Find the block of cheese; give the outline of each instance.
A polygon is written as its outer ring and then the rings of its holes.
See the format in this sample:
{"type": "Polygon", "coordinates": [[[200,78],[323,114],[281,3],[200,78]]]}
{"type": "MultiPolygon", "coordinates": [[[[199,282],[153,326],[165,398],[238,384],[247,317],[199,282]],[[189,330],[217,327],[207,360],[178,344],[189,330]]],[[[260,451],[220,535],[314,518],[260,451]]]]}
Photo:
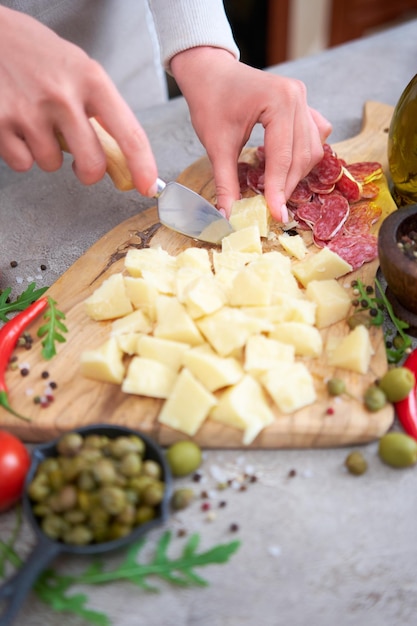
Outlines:
{"type": "Polygon", "coordinates": [[[120,272],[112,275],[101,284],[85,301],[85,309],[90,318],[97,320],[109,320],[124,316],[132,312],[133,308],[132,304],[127,294],[123,276],[120,272]]]}
{"type": "Polygon", "coordinates": [[[244,374],[243,368],[237,359],[230,357],[221,357],[207,346],[199,346],[185,352],[183,359],[183,363],[191,372],[209,391],[213,392],[224,387],[232,385],[238,382],[244,374]]]}
{"type": "Polygon", "coordinates": [[[124,279],[126,293],[134,308],[136,309],[140,309],[148,316],[151,321],[155,321],[155,302],[158,292],[154,286],[150,284],[142,277],[125,276],[124,279]]]}
{"type": "Polygon", "coordinates": [[[339,343],[328,352],[328,364],[335,367],[340,367],[362,374],[367,374],[371,358],[374,352],[371,342],[369,333],[365,326],[359,325],[339,341],[339,343]]]}
{"type": "Polygon", "coordinates": [[[231,208],[231,214],[229,220],[234,229],[237,231],[257,223],[261,237],[267,237],[269,233],[270,222],[271,216],[264,195],[258,194],[255,196],[234,201],[231,208]]]}
{"type": "Polygon", "coordinates": [[[143,276],[143,270],[153,270],[158,267],[161,271],[165,270],[169,272],[175,271],[177,264],[176,257],[172,256],[161,247],[144,248],[129,248],[126,254],[124,265],[126,269],[131,276],[139,277],[143,276]]]}
{"type": "Polygon", "coordinates": [[[282,233],[284,234],[278,235],[278,240],[280,244],[288,254],[300,260],[304,258],[307,254],[308,250],[303,239],[300,235],[294,235],[292,236],[286,233],[282,233]]]}
{"type": "Polygon", "coordinates": [[[137,343],[138,339],[143,335],[139,332],[130,332],[128,333],[115,335],[116,340],[119,347],[124,354],[130,355],[136,354],[137,347],[137,343]]]}
{"type": "Polygon", "coordinates": [[[340,277],[352,270],[352,266],[334,252],[325,246],[318,253],[308,256],[302,260],[294,264],[292,270],[295,276],[304,287],[313,280],[323,280],[340,277]]]}
{"type": "Polygon", "coordinates": [[[178,254],[176,258],[176,264],[177,268],[186,267],[191,267],[199,270],[203,272],[211,273],[211,263],[208,251],[206,248],[189,247],[185,249],[178,254]]]}
{"type": "Polygon", "coordinates": [[[282,413],[289,414],[313,403],[316,399],[316,393],[312,376],[304,363],[298,362],[277,364],[271,369],[261,374],[260,379],[262,383],[282,413]]]}
{"type": "Polygon", "coordinates": [[[283,322],[275,325],[273,330],[267,334],[272,338],[294,346],[296,356],[317,357],[322,353],[323,347],[323,341],[319,330],[314,326],[300,322],[283,322]]]}
{"type": "Polygon", "coordinates": [[[246,374],[237,384],[221,392],[218,403],[210,412],[210,418],[229,426],[235,427],[244,431],[243,438],[244,445],[249,445],[265,427],[272,423],[274,417],[263,390],[260,384],[250,374],[246,374]]]}
{"type": "Polygon", "coordinates": [[[170,395],[177,377],[177,372],[165,364],[155,360],[138,356],[134,356],[129,364],[126,376],[122,383],[122,391],[126,393],[141,395],[156,398],[166,398],[170,395]]]}
{"type": "Polygon", "coordinates": [[[123,353],[118,344],[116,338],[112,337],[98,348],[84,351],[81,355],[81,373],[86,377],[101,381],[119,384],[122,382],[125,372],[125,368],[123,364],[123,353]]]}
{"type": "Polygon", "coordinates": [[[226,304],[226,296],[225,291],[220,283],[216,280],[212,274],[204,274],[190,283],[184,290],[183,298],[183,302],[190,316],[194,319],[213,313],[226,304]]]}
{"type": "Polygon", "coordinates": [[[262,245],[259,228],[257,224],[253,224],[242,229],[234,232],[222,239],[222,252],[235,251],[246,253],[253,253],[262,254],[262,245]]]}
{"type": "Polygon", "coordinates": [[[238,271],[232,280],[228,296],[229,303],[233,306],[266,306],[271,304],[273,288],[273,273],[261,275],[250,263],[238,271]]]}
{"type": "Polygon", "coordinates": [[[245,347],[244,367],[245,371],[249,372],[256,376],[258,374],[273,367],[277,362],[293,362],[295,355],[295,349],[293,345],[286,343],[261,335],[251,335],[248,340],[245,347]]]}
{"type": "Polygon", "coordinates": [[[140,356],[155,360],[163,363],[175,371],[179,370],[183,362],[184,355],[190,348],[189,344],[177,341],[162,338],[151,335],[142,334],[137,337],[135,348],[135,352],[140,356]]]}
{"type": "Polygon", "coordinates": [[[314,280],[308,283],[306,290],[306,295],[316,306],[316,318],[315,323],[318,328],[324,328],[340,321],[346,318],[351,306],[351,297],[347,291],[338,283],[336,279],[329,279],[327,280],[314,280]]]}
{"type": "Polygon", "coordinates": [[[211,315],[202,318],[196,321],[197,326],[206,339],[217,353],[222,356],[229,356],[238,349],[243,347],[250,335],[255,333],[274,330],[273,324],[267,320],[248,316],[239,309],[226,306],[211,315]]]}
{"type": "Polygon", "coordinates": [[[140,308],[125,316],[112,321],[110,334],[113,336],[135,332],[149,333],[152,329],[153,326],[149,318],[145,315],[140,308]]]}
{"type": "Polygon", "coordinates": [[[202,344],[204,340],[194,322],[187,312],[184,306],[174,297],[159,295],[156,301],[156,315],[157,319],[154,331],[154,336],[186,343],[190,345],[197,345],[202,344]]]}
{"type": "Polygon", "coordinates": [[[169,397],[164,404],[158,418],[159,422],[184,433],[190,436],[195,435],[208,415],[213,406],[217,403],[215,396],[208,391],[192,374],[187,368],[183,368],[177,378],[173,389],[169,397]]]}

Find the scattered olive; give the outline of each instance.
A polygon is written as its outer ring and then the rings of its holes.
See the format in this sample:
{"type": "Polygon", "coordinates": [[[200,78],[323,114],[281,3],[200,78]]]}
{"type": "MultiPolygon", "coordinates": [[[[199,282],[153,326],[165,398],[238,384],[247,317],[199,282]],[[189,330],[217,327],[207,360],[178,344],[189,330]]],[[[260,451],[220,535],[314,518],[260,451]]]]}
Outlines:
{"type": "Polygon", "coordinates": [[[371,385],[366,389],[364,396],[364,403],[366,407],[369,411],[374,412],[381,410],[386,405],[387,401],[386,396],[384,392],[379,386],[375,385],[371,385]]]}
{"type": "Polygon", "coordinates": [[[412,371],[405,367],[394,367],[386,372],[379,382],[379,386],[385,394],[389,402],[398,402],[406,398],[415,385],[415,377],[412,371]]]}
{"type": "Polygon", "coordinates": [[[349,472],[354,475],[360,475],[364,474],[367,470],[368,466],[367,462],[363,455],[360,451],[354,451],[349,453],[345,460],[345,465],[349,472]]]}
{"type": "Polygon", "coordinates": [[[383,462],[395,468],[403,468],[413,466],[417,461],[417,441],[404,433],[398,432],[390,432],[381,437],[379,442],[378,453],[383,462]]]}
{"type": "Polygon", "coordinates": [[[187,508],[192,501],[195,497],[194,489],[188,488],[181,488],[176,490],[173,494],[171,501],[171,505],[174,510],[181,510],[187,508]]]}
{"type": "Polygon", "coordinates": [[[341,395],[346,392],[346,387],[345,383],[342,379],[336,378],[331,378],[327,383],[327,387],[328,393],[332,396],[337,396],[341,395]]]}
{"type": "Polygon", "coordinates": [[[187,440],[184,440],[173,443],[168,449],[166,453],[166,457],[169,465],[174,476],[184,476],[195,472],[201,464],[202,460],[202,455],[201,450],[195,442],[187,440]]]}

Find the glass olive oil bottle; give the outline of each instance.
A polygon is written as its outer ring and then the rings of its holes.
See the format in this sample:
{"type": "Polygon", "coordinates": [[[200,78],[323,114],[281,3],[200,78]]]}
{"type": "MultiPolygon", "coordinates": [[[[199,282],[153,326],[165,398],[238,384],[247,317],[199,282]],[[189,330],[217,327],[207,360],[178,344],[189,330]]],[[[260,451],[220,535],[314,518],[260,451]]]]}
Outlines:
{"type": "Polygon", "coordinates": [[[395,108],[389,129],[388,144],[388,162],[393,185],[392,193],[395,201],[398,206],[417,203],[417,73],[409,83],[403,92],[395,108]]]}

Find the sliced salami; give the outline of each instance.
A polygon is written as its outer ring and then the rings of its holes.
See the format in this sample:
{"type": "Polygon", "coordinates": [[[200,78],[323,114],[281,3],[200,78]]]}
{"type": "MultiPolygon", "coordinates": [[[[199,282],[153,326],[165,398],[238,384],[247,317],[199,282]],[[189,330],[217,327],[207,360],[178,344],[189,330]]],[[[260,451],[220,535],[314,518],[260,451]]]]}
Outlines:
{"type": "Polygon", "coordinates": [[[289,201],[291,204],[296,206],[302,203],[309,202],[312,198],[313,194],[306,180],[307,179],[302,179],[297,185],[291,195],[289,201]]]}
{"type": "Polygon", "coordinates": [[[327,241],[331,239],[339,232],[346,220],[349,214],[349,202],[345,197],[338,193],[335,192],[328,195],[320,196],[321,206],[320,217],[315,223],[313,229],[313,234],[315,239],[327,241]]]}
{"type": "Polygon", "coordinates": [[[249,170],[253,167],[249,163],[243,162],[238,162],[238,168],[237,166],[239,184],[240,188],[240,192],[242,193],[246,192],[249,188],[247,180],[249,170]]]}
{"type": "Polygon", "coordinates": [[[376,183],[372,182],[367,182],[369,183],[363,183],[362,186],[362,198],[371,199],[375,198],[378,196],[379,192],[379,187],[376,183]]]}
{"type": "Polygon", "coordinates": [[[309,188],[312,193],[323,194],[327,194],[332,192],[335,187],[335,183],[330,183],[324,182],[317,176],[312,172],[306,176],[304,180],[306,181],[309,188]]]}
{"type": "Polygon", "coordinates": [[[357,181],[365,183],[374,180],[379,179],[382,175],[382,167],[379,162],[367,161],[362,162],[357,162],[346,165],[347,168],[351,174],[357,181]]]}
{"type": "Polygon", "coordinates": [[[295,212],[295,217],[307,224],[312,230],[314,225],[319,219],[321,214],[322,204],[316,199],[312,200],[312,201],[300,204],[297,208],[295,212]]]}
{"type": "Polygon", "coordinates": [[[247,177],[247,183],[248,187],[257,193],[261,195],[264,191],[264,180],[265,174],[264,169],[261,165],[255,168],[253,167],[248,170],[247,177]]]}
{"type": "Polygon", "coordinates": [[[361,184],[354,179],[354,178],[344,166],[342,169],[342,175],[340,179],[336,182],[335,187],[346,199],[351,203],[357,202],[361,198],[362,190],[361,184]]]}
{"type": "Polygon", "coordinates": [[[337,182],[342,175],[342,166],[338,158],[331,149],[324,148],[324,155],[320,162],[312,169],[311,173],[320,180],[321,183],[328,186],[333,185],[337,182]]]}
{"type": "Polygon", "coordinates": [[[377,237],[369,233],[366,234],[352,235],[341,234],[332,239],[326,246],[337,254],[353,267],[353,271],[359,268],[365,263],[374,260],[378,255],[378,248],[377,237]]]}
{"type": "Polygon", "coordinates": [[[351,206],[349,216],[344,225],[344,232],[350,235],[369,233],[371,227],[379,218],[382,212],[380,207],[375,203],[364,200],[351,206]]]}

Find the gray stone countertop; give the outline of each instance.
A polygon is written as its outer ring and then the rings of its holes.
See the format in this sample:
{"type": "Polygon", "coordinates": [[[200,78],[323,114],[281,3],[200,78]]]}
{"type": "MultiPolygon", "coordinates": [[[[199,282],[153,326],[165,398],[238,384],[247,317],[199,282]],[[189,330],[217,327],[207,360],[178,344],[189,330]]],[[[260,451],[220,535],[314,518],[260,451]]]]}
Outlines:
{"type": "MultiPolygon", "coordinates": [[[[154,580],[160,591],[157,595],[126,583],[76,589],[89,594],[89,607],[107,613],[115,626],[390,626],[415,624],[417,605],[415,522],[417,515],[417,469],[395,471],[379,462],[376,442],[362,448],[370,466],[367,474],[354,478],[343,469],[348,449],[261,451],[209,451],[205,453],[202,482],[194,486],[197,492],[214,489],[218,467],[230,478],[238,478],[246,472],[255,472],[259,479],[243,491],[232,488],[212,498],[211,521],[202,510],[199,498],[189,509],[171,518],[166,527],[174,532],[171,555],[177,555],[187,538],[177,537],[178,528],[201,533],[201,549],[240,538],[241,547],[228,564],[198,570],[209,581],[209,587],[182,589],[154,580]],[[239,527],[236,533],[229,530],[234,522],[239,527]],[[218,507],[219,499],[225,500],[225,507],[218,507]]],[[[114,190],[108,179],[91,188],[80,186],[73,174],[69,157],[59,172],[48,175],[36,169],[25,175],[15,175],[0,165],[0,289],[10,285],[17,294],[33,276],[39,284],[51,284],[99,238],[123,220],[152,205],[134,192],[123,194],[114,190]],[[12,260],[19,261],[16,269],[9,267],[12,260]],[[42,263],[48,268],[43,273],[38,269],[42,263]]],[[[394,105],[417,69],[417,21],[384,32],[307,58],[273,67],[271,71],[302,79],[307,84],[310,104],[321,111],[334,125],[331,142],[341,141],[360,131],[363,105],[369,99],[394,105]]],[[[140,112],[139,117],[149,136],[157,158],[161,177],[170,181],[204,152],[192,129],[185,103],[180,97],[163,106],[140,112]]],[[[64,621],[67,626],[87,624],[80,618],[55,613],[31,593],[14,623],[20,626],[56,626],[64,621]]],[[[62,556],[54,564],[63,572],[78,572],[87,565],[79,559],[62,556]]],[[[27,554],[35,539],[26,524],[18,546],[23,555],[27,554]]],[[[0,517],[0,537],[5,539],[15,520],[11,512],[0,517]]],[[[145,552],[149,557],[162,530],[152,531],[145,552]]],[[[262,143],[261,128],[256,128],[251,139],[252,144],[262,143]]],[[[113,565],[119,557],[108,557],[108,565],[113,565]]]]}

